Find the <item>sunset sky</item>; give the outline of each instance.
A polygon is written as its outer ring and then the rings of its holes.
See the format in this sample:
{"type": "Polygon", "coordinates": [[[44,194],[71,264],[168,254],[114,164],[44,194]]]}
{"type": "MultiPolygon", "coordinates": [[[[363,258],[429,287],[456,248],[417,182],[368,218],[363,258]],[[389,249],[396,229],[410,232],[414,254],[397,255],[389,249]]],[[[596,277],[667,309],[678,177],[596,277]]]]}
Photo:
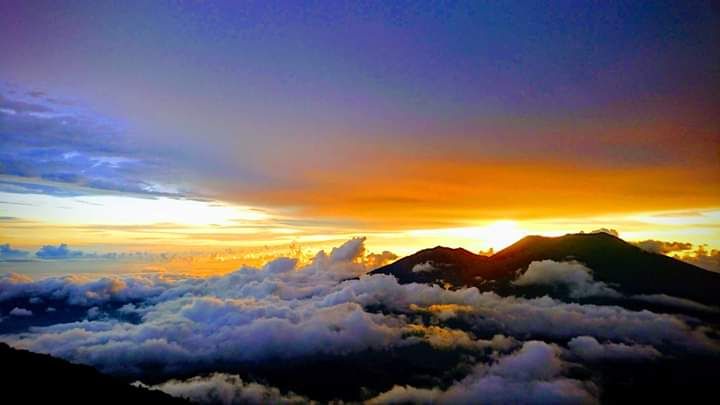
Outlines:
{"type": "Polygon", "coordinates": [[[558,1],[544,4],[510,0],[490,9],[482,2],[326,2],[311,6],[297,2],[143,1],[102,2],[2,1],[0,11],[0,270],[44,273],[129,268],[126,262],[138,262],[137,268],[224,271],[275,256],[329,247],[355,236],[365,236],[368,251],[404,255],[434,245],[462,246],[475,252],[501,248],[528,234],[554,235],[605,228],[617,230],[623,239],[691,243],[665,253],[720,250],[720,13],[714,5],[683,1],[617,2],[558,1]]]}

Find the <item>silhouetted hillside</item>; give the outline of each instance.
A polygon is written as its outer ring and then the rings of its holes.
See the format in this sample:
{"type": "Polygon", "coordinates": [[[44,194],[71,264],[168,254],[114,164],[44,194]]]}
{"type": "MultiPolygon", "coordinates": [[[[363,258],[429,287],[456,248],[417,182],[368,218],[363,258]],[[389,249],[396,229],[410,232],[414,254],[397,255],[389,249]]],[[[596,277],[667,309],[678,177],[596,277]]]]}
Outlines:
{"type": "Polygon", "coordinates": [[[2,367],[2,398],[9,403],[43,404],[47,403],[70,404],[189,404],[184,400],[172,397],[164,393],[133,386],[125,382],[103,374],[88,366],[75,364],[47,355],[12,348],[6,344],[0,342],[0,359],[2,367]]]}

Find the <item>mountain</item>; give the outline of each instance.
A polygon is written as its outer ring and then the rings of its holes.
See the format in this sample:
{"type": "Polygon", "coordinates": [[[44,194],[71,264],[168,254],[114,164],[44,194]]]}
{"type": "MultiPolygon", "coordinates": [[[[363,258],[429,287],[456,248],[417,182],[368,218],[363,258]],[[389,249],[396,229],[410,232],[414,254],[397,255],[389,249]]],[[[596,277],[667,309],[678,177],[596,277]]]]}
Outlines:
{"type": "Polygon", "coordinates": [[[12,348],[6,344],[0,342],[0,359],[2,359],[2,369],[0,376],[2,383],[2,397],[12,403],[23,403],[124,404],[134,403],[145,404],[189,404],[185,400],[172,397],[162,392],[133,386],[125,382],[103,374],[89,366],[75,364],[47,355],[12,348]]]}
{"type": "Polygon", "coordinates": [[[461,248],[451,248],[440,246],[422,250],[412,255],[400,259],[389,265],[374,270],[369,274],[392,274],[402,283],[418,282],[422,283],[439,282],[443,284],[448,283],[454,286],[470,285],[474,282],[473,277],[476,271],[488,267],[488,257],[475,254],[461,248]],[[423,264],[434,268],[422,268],[423,264]]]}
{"type": "Polygon", "coordinates": [[[436,282],[453,286],[476,286],[482,290],[506,291],[513,288],[511,282],[533,262],[543,260],[566,261],[575,260],[592,269],[594,280],[605,282],[625,294],[663,294],[685,298],[711,305],[720,305],[720,275],[679,260],[664,255],[647,252],[614,236],[604,233],[570,234],[558,237],[528,236],[491,256],[476,255],[466,250],[441,247],[423,250],[375,270],[370,274],[393,274],[401,283],[420,282],[436,282]]]}

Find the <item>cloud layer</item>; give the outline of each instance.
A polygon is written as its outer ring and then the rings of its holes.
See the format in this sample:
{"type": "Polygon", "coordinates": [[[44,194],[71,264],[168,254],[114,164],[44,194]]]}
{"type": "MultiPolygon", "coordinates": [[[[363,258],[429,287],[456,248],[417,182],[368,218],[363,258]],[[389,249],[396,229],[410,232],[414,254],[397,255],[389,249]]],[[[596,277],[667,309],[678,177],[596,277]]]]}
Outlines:
{"type": "MultiPolygon", "coordinates": [[[[12,345],[95,366],[104,371],[142,378],[149,370],[167,377],[198,374],[196,378],[175,379],[153,387],[191,399],[232,402],[304,402],[304,393],[295,394],[231,374],[205,374],[208,370],[252,364],[266,365],[319,357],[342,358],[372,352],[398,353],[405,349],[422,347],[441,353],[466,353],[456,366],[457,377],[439,375],[421,385],[399,385],[367,395],[372,402],[471,402],[481,397],[491,403],[515,402],[596,403],[600,387],[586,378],[570,372],[578,363],[588,365],[611,361],[649,361],[690,353],[717,357],[720,348],[711,328],[679,316],[614,306],[571,303],[548,297],[528,298],[501,295],[472,288],[448,290],[436,285],[399,283],[389,275],[364,276],[369,269],[363,238],[355,238],[327,253],[320,251],[309,263],[300,267],[295,259],[279,258],[260,268],[245,267],[228,275],[203,278],[154,276],[110,277],[91,280],[71,276],[34,281],[11,273],[0,278],[0,307],[11,304],[16,318],[31,306],[60,308],[54,312],[42,311],[44,316],[58,316],[70,308],[82,308],[79,319],[36,326],[19,333],[0,335],[0,340],[12,345]]],[[[518,283],[559,283],[580,296],[612,295],[612,289],[592,279],[590,270],[578,263],[534,262],[518,283]]]]}

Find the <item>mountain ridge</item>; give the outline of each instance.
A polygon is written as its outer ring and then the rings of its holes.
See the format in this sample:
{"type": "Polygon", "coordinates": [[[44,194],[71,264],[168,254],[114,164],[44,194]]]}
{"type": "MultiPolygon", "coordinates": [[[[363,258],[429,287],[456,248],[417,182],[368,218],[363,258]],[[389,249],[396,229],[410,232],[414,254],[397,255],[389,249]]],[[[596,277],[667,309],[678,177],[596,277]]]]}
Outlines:
{"type": "Polygon", "coordinates": [[[686,298],[712,305],[720,305],[720,300],[715,292],[720,291],[720,274],[712,272],[665,255],[648,252],[615,236],[605,233],[577,233],[554,237],[548,237],[536,235],[527,236],[490,256],[478,255],[461,248],[450,248],[442,246],[421,250],[414,254],[404,257],[393,263],[374,270],[368,274],[392,274],[402,283],[417,282],[434,282],[455,287],[475,286],[483,290],[508,291],[513,289],[512,282],[520,274],[526,271],[531,263],[544,260],[580,262],[591,269],[595,280],[616,286],[621,292],[629,294],[664,294],[686,298]],[[411,270],[421,263],[434,263],[434,269],[423,275],[411,270]]]}
{"type": "Polygon", "coordinates": [[[102,373],[90,366],[72,363],[61,358],[14,348],[0,341],[0,357],[3,362],[1,376],[3,383],[3,397],[25,403],[66,403],[89,404],[105,403],[110,404],[146,403],[159,404],[191,404],[187,400],[171,396],[163,392],[134,386],[120,379],[102,373]],[[39,379],[43,382],[42,389],[38,389],[39,379]]]}

